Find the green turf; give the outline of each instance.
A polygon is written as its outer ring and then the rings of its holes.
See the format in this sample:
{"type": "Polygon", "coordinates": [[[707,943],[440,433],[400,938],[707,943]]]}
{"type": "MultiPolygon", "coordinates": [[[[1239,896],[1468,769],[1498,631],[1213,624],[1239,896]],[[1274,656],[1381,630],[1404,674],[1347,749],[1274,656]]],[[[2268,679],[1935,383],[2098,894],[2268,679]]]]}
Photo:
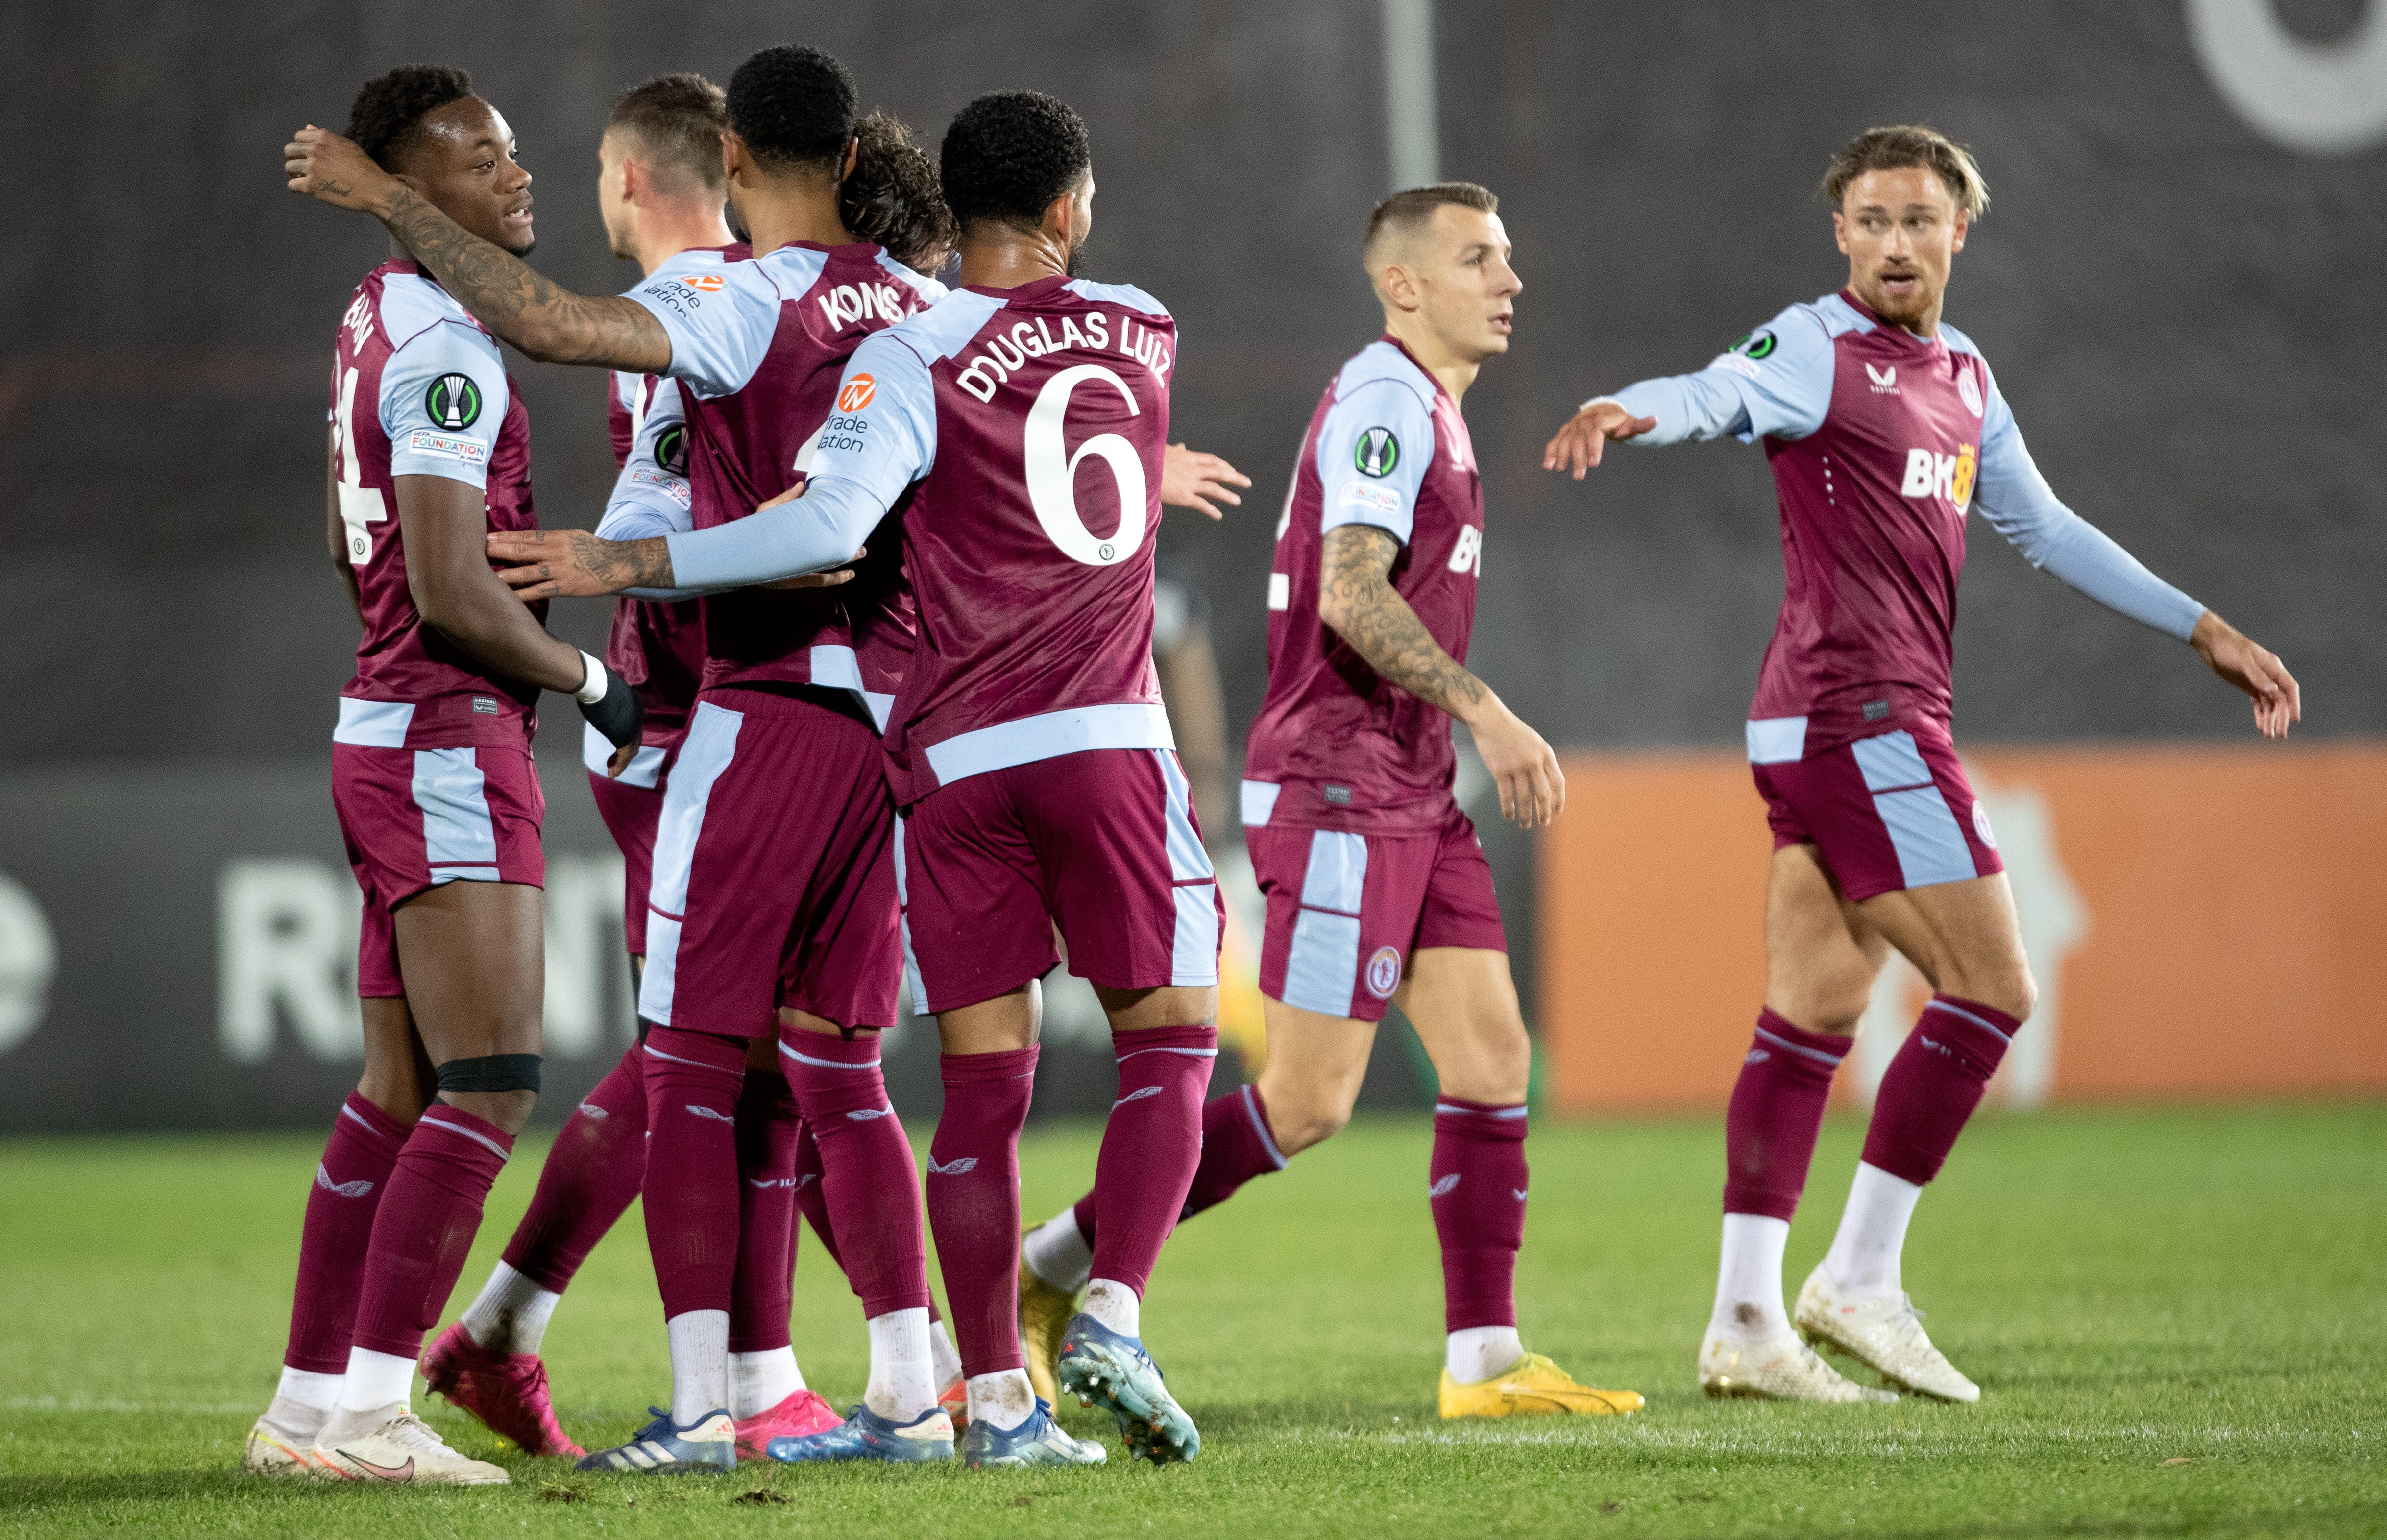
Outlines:
{"type": "MultiPolygon", "coordinates": [[[[1152,1342],[1206,1437],[1196,1465],[1039,1473],[748,1468],[726,1479],[598,1478],[510,1456],[512,1488],[453,1492],[299,1488],[238,1473],[239,1439],[269,1393],[281,1347],[296,1229],[319,1141],[295,1137],[0,1141],[0,1534],[126,1530],[257,1534],[2387,1534],[2387,1107],[2068,1113],[1982,1121],[1916,1218],[1908,1278],[1940,1344],[1987,1387],[1980,1407],[1813,1407],[1704,1402],[1690,1370],[1711,1294],[1720,1134],[1711,1122],[1536,1127],[1533,1217],[1519,1288],[1526,1339],[1598,1383],[1641,1388],[1650,1406],[1634,1419],[1442,1424],[1434,1415],[1440,1286],[1423,1192],[1428,1131],[1422,1119],[1369,1119],[1179,1235],[1146,1304],[1152,1342]]],[[[592,1258],[547,1340],[564,1421],[587,1444],[627,1433],[667,1384],[655,1299],[635,1215],[592,1258]]],[[[865,1365],[857,1306],[809,1244],[799,1269],[795,1337],[809,1376],[833,1400],[857,1395],[865,1365]]],[[[1827,1243],[1858,1130],[1835,1122],[1789,1250],[1793,1286],[1827,1243]]],[[[1031,1215],[1072,1198],[1092,1168],[1092,1130],[1036,1134],[1023,1152],[1031,1215]]],[[[531,1188],[537,1149],[529,1142],[499,1186],[461,1296],[477,1285],[531,1188]]],[[[462,1449],[494,1456],[495,1440],[435,1402],[428,1415],[462,1449]]],[[[1075,1428],[1117,1442],[1091,1413],[1072,1412],[1075,1428]]]]}

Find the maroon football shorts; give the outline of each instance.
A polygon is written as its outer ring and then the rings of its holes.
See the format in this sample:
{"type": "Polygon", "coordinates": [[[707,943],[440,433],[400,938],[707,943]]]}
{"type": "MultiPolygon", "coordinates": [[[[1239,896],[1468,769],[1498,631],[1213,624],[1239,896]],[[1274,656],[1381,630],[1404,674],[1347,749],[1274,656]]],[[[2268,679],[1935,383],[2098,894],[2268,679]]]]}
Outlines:
{"type": "Polygon", "coordinates": [[[1042,976],[1060,961],[1052,932],[1056,923],[1067,948],[1071,972],[1112,990],[1216,986],[1223,910],[1176,754],[1167,749],[1087,750],[979,774],[944,785],[906,810],[899,845],[907,946],[916,1011],[947,1010],[995,998],[1042,976]]]}
{"type": "Polygon", "coordinates": [[[655,837],[639,1016],[655,1024],[728,1036],[777,1037],[778,1007],[791,1007],[849,1028],[893,1026],[902,963],[892,846],[894,817],[878,733],[845,707],[846,692],[798,687],[781,690],[728,687],[701,692],[668,777],[655,837]]]}
{"type": "Polygon", "coordinates": [[[1992,875],[2003,870],[1989,816],[1970,787],[1949,737],[1932,727],[1920,726],[1867,738],[1796,761],[1751,765],[1756,786],[1766,802],[1775,849],[1812,843],[1847,899],[1859,903],[1892,891],[1992,875]]]}
{"type": "Polygon", "coordinates": [[[394,936],[394,909],[436,885],[461,880],[544,885],[544,860],[539,839],[545,801],[528,748],[464,747],[412,750],[334,742],[333,797],[349,860],[363,896],[357,982],[360,998],[404,996],[394,936]]]}
{"type": "Polygon", "coordinates": [[[685,728],[644,741],[620,778],[610,777],[605,771],[614,746],[593,727],[584,725],[584,758],[596,806],[625,861],[624,927],[627,952],[638,956],[645,954],[647,905],[653,847],[671,765],[685,734],[685,728]]]}
{"type": "Polygon", "coordinates": [[[1471,820],[1454,806],[1441,829],[1415,835],[1370,835],[1281,827],[1247,827],[1245,839],[1267,908],[1258,981],[1263,994],[1293,1006],[1336,1017],[1380,1021],[1415,952],[1425,947],[1507,951],[1494,883],[1471,820]]]}

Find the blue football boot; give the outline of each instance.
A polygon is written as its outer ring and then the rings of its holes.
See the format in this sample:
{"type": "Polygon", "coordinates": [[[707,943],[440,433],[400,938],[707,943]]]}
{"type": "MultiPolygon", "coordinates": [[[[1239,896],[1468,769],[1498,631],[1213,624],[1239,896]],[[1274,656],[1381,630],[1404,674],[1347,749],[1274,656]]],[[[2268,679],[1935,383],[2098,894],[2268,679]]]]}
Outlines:
{"type": "Polygon", "coordinates": [[[1061,1341],[1057,1377],[1061,1388],[1113,1413],[1132,1458],[1147,1458],[1158,1463],[1191,1460],[1200,1452],[1200,1439],[1193,1421],[1165,1387],[1162,1373],[1138,1339],[1116,1332],[1085,1312],[1072,1317],[1061,1341]]]}
{"type": "Polygon", "coordinates": [[[1008,1468],[1054,1465],[1097,1465],[1106,1461],[1106,1452],[1099,1443],[1073,1438],[1052,1418],[1050,1404],[1039,1398],[1032,1412],[1016,1427],[1007,1430],[995,1428],[984,1419],[971,1419],[960,1445],[961,1459],[970,1468],[1008,1468]]]}
{"type": "Polygon", "coordinates": [[[726,1407],[708,1413],[685,1428],[676,1426],[665,1410],[650,1407],[655,1420],[622,1446],[596,1451],[576,1461],[576,1468],[584,1471],[673,1474],[729,1472],[736,1468],[736,1424],[726,1407]]]}
{"type": "Polygon", "coordinates": [[[824,1461],[873,1460],[892,1463],[947,1461],[954,1457],[954,1436],[951,1419],[941,1407],[935,1407],[908,1422],[899,1424],[872,1411],[865,1406],[856,1406],[843,1423],[821,1433],[774,1438],[764,1447],[772,1460],[788,1463],[824,1461]]]}

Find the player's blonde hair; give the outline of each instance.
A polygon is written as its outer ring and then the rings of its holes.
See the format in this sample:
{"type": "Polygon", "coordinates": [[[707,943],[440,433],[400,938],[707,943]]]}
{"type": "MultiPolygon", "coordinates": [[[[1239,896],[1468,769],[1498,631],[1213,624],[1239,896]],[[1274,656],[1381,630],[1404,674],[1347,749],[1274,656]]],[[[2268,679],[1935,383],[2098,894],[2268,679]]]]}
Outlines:
{"type": "Polygon", "coordinates": [[[1849,185],[1867,171],[1926,167],[1939,176],[1958,206],[1976,221],[1986,215],[1990,196],[1979,168],[1970,151],[1927,125],[1895,125],[1871,128],[1846,144],[1833,156],[1818,191],[1837,210],[1849,185]]]}
{"type": "Polygon", "coordinates": [[[1415,233],[1443,206],[1458,206],[1490,214],[1497,211],[1498,198],[1486,188],[1470,182],[1446,182],[1399,191],[1379,203],[1373,210],[1362,246],[1362,263],[1372,274],[1381,241],[1415,233]]]}

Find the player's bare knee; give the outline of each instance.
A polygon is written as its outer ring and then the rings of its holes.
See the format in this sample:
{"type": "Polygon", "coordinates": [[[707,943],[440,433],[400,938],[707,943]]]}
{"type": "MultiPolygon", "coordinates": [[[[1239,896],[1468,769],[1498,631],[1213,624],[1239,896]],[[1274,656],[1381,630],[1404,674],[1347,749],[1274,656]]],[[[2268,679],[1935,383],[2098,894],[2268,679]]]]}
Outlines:
{"type": "Polygon", "coordinates": [[[1282,1112],[1273,1104],[1269,1105],[1269,1121],[1279,1150],[1288,1156],[1325,1142],[1346,1128],[1352,1115],[1352,1103],[1348,1099],[1330,1102],[1302,1102],[1282,1112]]]}

